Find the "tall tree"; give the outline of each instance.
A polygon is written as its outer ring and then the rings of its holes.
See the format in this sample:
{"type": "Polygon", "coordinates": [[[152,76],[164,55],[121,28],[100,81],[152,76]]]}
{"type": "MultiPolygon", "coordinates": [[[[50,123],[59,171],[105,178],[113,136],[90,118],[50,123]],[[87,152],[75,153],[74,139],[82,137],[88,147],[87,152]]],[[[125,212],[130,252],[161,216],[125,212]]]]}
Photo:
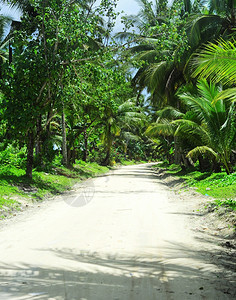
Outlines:
{"type": "MultiPolygon", "coordinates": [[[[32,178],[32,170],[33,166],[32,161],[34,144],[38,139],[36,127],[37,122],[43,115],[47,116],[47,126],[56,111],[61,112],[61,106],[63,94],[63,89],[70,76],[75,76],[72,66],[94,58],[94,53],[87,45],[92,39],[102,35],[98,30],[98,24],[100,21],[100,17],[93,13],[84,9],[79,2],[63,0],[50,2],[39,0],[35,0],[30,3],[36,13],[37,17],[31,15],[27,13],[23,14],[21,29],[14,35],[14,62],[6,71],[6,76],[4,84],[6,115],[9,121],[9,125],[18,137],[27,141],[28,151],[27,176],[32,178]],[[36,28],[35,29],[32,35],[32,28],[36,28]]],[[[100,13],[104,12],[107,8],[103,6],[100,7],[100,13]]],[[[99,52],[95,55],[99,57],[99,52]]]]}
{"type": "Polygon", "coordinates": [[[222,91],[221,88],[213,84],[208,84],[206,80],[201,80],[197,86],[198,88],[197,92],[183,92],[178,95],[182,101],[188,108],[187,113],[180,112],[180,111],[173,108],[166,108],[160,112],[160,118],[157,123],[152,124],[148,129],[147,133],[152,136],[160,134],[165,135],[178,136],[185,141],[189,140],[188,147],[193,147],[188,150],[187,157],[196,158],[202,157],[202,155],[206,155],[211,158],[213,162],[220,161],[228,174],[232,171],[230,161],[231,150],[235,144],[236,132],[235,104],[229,100],[236,97],[233,91],[228,90],[228,99],[226,91],[222,91]]]}

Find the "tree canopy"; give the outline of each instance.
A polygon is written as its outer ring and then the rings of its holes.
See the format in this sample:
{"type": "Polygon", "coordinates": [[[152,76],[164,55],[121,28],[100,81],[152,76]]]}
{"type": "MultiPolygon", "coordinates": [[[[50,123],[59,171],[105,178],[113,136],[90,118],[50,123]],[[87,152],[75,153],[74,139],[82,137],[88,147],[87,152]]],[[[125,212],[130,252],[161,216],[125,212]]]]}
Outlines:
{"type": "Polygon", "coordinates": [[[26,168],[26,175],[31,179],[33,168],[44,169],[59,161],[67,167],[71,167],[80,159],[92,161],[107,165],[127,159],[145,160],[162,159],[177,163],[184,167],[192,166],[204,168],[203,160],[209,159],[207,168],[216,171],[225,170],[229,173],[235,170],[235,91],[236,75],[235,58],[235,1],[185,1],[175,0],[170,3],[165,0],[148,1],[144,0],[136,1],[140,9],[137,15],[122,16],[124,30],[114,36],[114,26],[117,21],[116,1],[103,0],[98,4],[95,0],[83,1],[55,0],[51,1],[33,0],[7,0],[0,3],[7,3],[22,10],[21,20],[17,24],[6,16],[0,16],[0,78],[1,82],[0,103],[0,151],[4,151],[10,144],[13,148],[23,152],[22,167],[26,168]],[[10,34],[4,38],[4,27],[12,25],[10,34]]]}

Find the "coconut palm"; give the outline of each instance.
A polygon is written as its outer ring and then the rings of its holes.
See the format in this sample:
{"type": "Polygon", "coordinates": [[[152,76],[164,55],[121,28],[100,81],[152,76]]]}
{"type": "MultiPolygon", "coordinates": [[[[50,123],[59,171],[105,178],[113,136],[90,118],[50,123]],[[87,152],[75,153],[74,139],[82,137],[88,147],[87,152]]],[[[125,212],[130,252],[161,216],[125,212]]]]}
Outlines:
{"type": "MultiPolygon", "coordinates": [[[[161,50],[160,45],[160,32],[156,29],[157,25],[169,26],[171,18],[171,10],[173,13],[173,8],[179,8],[180,1],[176,0],[172,2],[172,6],[168,6],[166,1],[155,1],[154,5],[144,0],[138,1],[141,9],[137,16],[131,16],[132,23],[138,27],[140,33],[130,34],[126,32],[119,35],[121,38],[134,36],[133,37],[137,45],[131,48],[131,52],[137,62],[144,62],[137,72],[133,80],[134,84],[139,91],[147,87],[152,96],[152,101],[160,106],[168,104],[173,105],[176,100],[174,96],[175,92],[181,85],[185,83],[189,75],[186,71],[186,66],[191,55],[204,43],[208,41],[212,41],[223,34],[231,34],[235,26],[234,9],[232,0],[226,0],[220,1],[221,5],[217,6],[219,1],[212,1],[198,0],[194,1],[188,0],[184,1],[184,5],[179,13],[179,17],[183,20],[186,20],[185,28],[187,36],[188,49],[182,51],[185,46],[180,38],[180,41],[167,39],[165,45],[161,50]]],[[[170,35],[174,32],[171,27],[170,35]]],[[[181,26],[177,26],[178,31],[181,26]]]]}
{"type": "Polygon", "coordinates": [[[191,15],[187,23],[187,32],[189,37],[190,37],[189,41],[191,46],[197,48],[201,44],[205,42],[214,40],[220,36],[227,36],[234,33],[236,24],[235,15],[236,11],[235,0],[210,0],[206,1],[202,1],[206,3],[206,7],[203,12],[191,15]]]}
{"type": "Polygon", "coordinates": [[[191,55],[201,43],[213,37],[216,32],[213,20],[208,14],[206,19],[204,19],[203,8],[204,1],[192,1],[188,0],[184,1],[184,6],[180,8],[180,1],[177,0],[173,1],[172,6],[168,6],[166,1],[156,1],[153,6],[147,1],[142,0],[138,2],[141,8],[139,15],[130,17],[139,30],[139,34],[130,34],[126,33],[118,34],[118,37],[124,38],[133,35],[137,44],[129,50],[137,62],[144,62],[135,75],[133,82],[139,91],[147,87],[152,96],[152,102],[160,107],[167,104],[174,104],[176,101],[174,95],[176,91],[186,80],[186,74],[184,74],[185,65],[191,55]],[[166,34],[165,26],[169,27],[169,34],[164,38],[163,43],[159,36],[166,34]],[[185,27],[187,34],[186,38],[183,30],[184,20],[188,20],[185,27]],[[174,27],[173,20],[179,19],[174,27]],[[191,46],[188,50],[187,42],[191,46]],[[176,31],[176,35],[172,33],[176,31]],[[211,26],[208,25],[211,21],[211,26]]]}
{"type": "MultiPolygon", "coordinates": [[[[148,128],[147,133],[152,136],[160,134],[176,136],[179,136],[183,139],[190,141],[193,147],[188,153],[186,157],[197,158],[203,155],[207,155],[220,162],[224,165],[227,174],[231,173],[230,159],[231,151],[235,143],[236,133],[236,124],[235,103],[226,99],[222,99],[222,94],[225,93],[221,88],[212,83],[208,84],[206,80],[200,80],[197,86],[198,90],[197,94],[193,94],[186,92],[178,94],[182,102],[191,110],[184,114],[175,109],[167,108],[161,112],[161,119],[159,119],[157,123],[153,124],[148,128]],[[175,119],[170,121],[170,116],[175,119]],[[168,119],[163,118],[168,115],[168,119]]],[[[235,97],[232,93],[230,98],[235,97]]]]}
{"type": "Polygon", "coordinates": [[[225,18],[225,22],[226,21],[224,26],[225,28],[228,27],[228,29],[233,30],[233,26],[234,28],[236,24],[236,5],[235,0],[209,0],[209,9],[210,13],[214,13],[225,18]]]}
{"type": "Polygon", "coordinates": [[[9,57],[9,47],[10,37],[4,37],[6,28],[10,25],[11,21],[11,18],[6,16],[1,16],[0,14],[0,77],[2,76],[1,73],[2,73],[1,71],[3,62],[7,61],[9,57]]]}
{"type": "Polygon", "coordinates": [[[4,39],[4,35],[6,27],[9,25],[10,18],[4,16],[0,16],[0,57],[1,61],[3,61],[7,59],[9,57],[6,55],[6,51],[4,51],[6,47],[4,39]]]}
{"type": "MultiPolygon", "coordinates": [[[[177,47],[177,42],[174,41],[174,38],[167,43],[164,40],[165,46],[165,50],[160,45],[160,35],[163,33],[157,28],[161,27],[164,32],[165,30],[165,26],[169,26],[174,13],[173,7],[169,7],[166,1],[155,1],[153,6],[148,1],[142,0],[138,2],[141,8],[141,9],[137,16],[131,16],[132,21],[139,28],[139,33],[134,35],[137,44],[129,50],[137,62],[144,62],[137,72],[133,80],[134,85],[140,90],[141,90],[147,87],[149,92],[152,94],[152,101],[156,104],[164,101],[166,91],[170,92],[173,79],[179,78],[181,82],[182,79],[179,73],[178,68],[174,62],[176,57],[174,52],[177,47]]],[[[127,37],[127,33],[117,35],[121,38],[127,37]]]]}
{"type": "Polygon", "coordinates": [[[111,164],[111,153],[113,141],[116,136],[121,136],[124,140],[129,139],[133,139],[137,138],[133,133],[133,129],[141,124],[145,118],[144,113],[140,112],[138,107],[137,107],[134,99],[129,99],[123,103],[119,106],[116,112],[113,111],[109,108],[106,109],[102,123],[103,127],[103,133],[101,139],[104,146],[106,152],[106,156],[103,163],[105,165],[111,164]]]}
{"type": "Polygon", "coordinates": [[[204,78],[208,78],[216,82],[221,82],[227,85],[234,85],[235,87],[236,81],[236,40],[229,41],[231,40],[225,41],[221,39],[216,43],[210,43],[205,46],[200,52],[196,54],[192,61],[192,64],[197,67],[192,76],[200,76],[204,78]]]}

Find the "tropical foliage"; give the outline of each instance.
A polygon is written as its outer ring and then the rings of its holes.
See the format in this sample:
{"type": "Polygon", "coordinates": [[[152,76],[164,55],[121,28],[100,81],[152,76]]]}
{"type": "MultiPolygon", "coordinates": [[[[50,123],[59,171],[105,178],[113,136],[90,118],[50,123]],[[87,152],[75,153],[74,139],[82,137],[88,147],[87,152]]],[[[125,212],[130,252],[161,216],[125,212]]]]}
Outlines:
{"type": "Polygon", "coordinates": [[[197,85],[198,90],[196,94],[192,94],[188,92],[180,93],[179,97],[187,108],[187,112],[183,113],[171,107],[165,109],[159,112],[160,116],[156,124],[153,124],[148,128],[147,133],[152,136],[158,134],[178,136],[181,138],[182,142],[188,140],[188,145],[192,145],[191,150],[187,152],[187,157],[194,159],[205,156],[209,158],[214,162],[221,162],[228,174],[231,172],[230,159],[231,151],[235,145],[236,133],[235,126],[236,124],[235,103],[225,99],[218,100],[221,93],[221,89],[212,83],[208,84],[206,80],[202,80],[197,85]],[[175,120],[170,120],[171,116],[175,120]],[[170,117],[167,119],[163,117],[170,117]]]}
{"type": "Polygon", "coordinates": [[[143,0],[136,1],[141,11],[136,15],[121,17],[125,29],[114,36],[114,27],[117,15],[115,1],[77,1],[7,0],[2,2],[21,9],[22,15],[20,22],[14,22],[4,15],[0,17],[0,71],[1,82],[0,105],[0,163],[5,165],[13,159],[16,168],[25,168],[27,177],[31,178],[33,169],[42,170],[52,170],[55,164],[70,168],[79,160],[109,165],[128,159],[145,160],[162,159],[179,164],[185,168],[192,166],[203,170],[234,172],[236,160],[235,123],[236,76],[235,5],[233,0],[216,1],[198,0],[175,0],[171,2],[164,0],[147,1],[143,0]],[[4,29],[6,25],[11,27],[10,33],[6,38],[4,29]]]}
{"type": "Polygon", "coordinates": [[[226,40],[220,40],[216,43],[210,43],[203,48],[195,57],[193,60],[193,64],[198,67],[197,68],[192,75],[196,76],[200,75],[204,78],[210,79],[215,82],[222,82],[223,84],[234,85],[236,84],[236,40],[229,41],[231,40],[224,41],[226,40]]]}

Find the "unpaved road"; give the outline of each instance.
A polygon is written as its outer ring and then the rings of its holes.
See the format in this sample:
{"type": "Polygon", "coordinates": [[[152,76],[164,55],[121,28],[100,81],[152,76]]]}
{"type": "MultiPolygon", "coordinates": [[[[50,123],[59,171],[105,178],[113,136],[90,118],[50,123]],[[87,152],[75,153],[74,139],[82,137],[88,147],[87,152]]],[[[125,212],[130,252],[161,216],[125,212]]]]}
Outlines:
{"type": "Polygon", "coordinates": [[[0,232],[0,299],[20,300],[27,299],[105,300],[200,299],[235,299],[235,278],[228,271],[212,262],[211,257],[221,250],[219,246],[197,233],[196,223],[197,213],[193,211],[195,206],[194,202],[181,199],[163,184],[150,168],[150,164],[124,167],[109,174],[86,182],[87,188],[80,187],[75,191],[42,204],[40,208],[28,211],[7,224],[0,232]]]}

